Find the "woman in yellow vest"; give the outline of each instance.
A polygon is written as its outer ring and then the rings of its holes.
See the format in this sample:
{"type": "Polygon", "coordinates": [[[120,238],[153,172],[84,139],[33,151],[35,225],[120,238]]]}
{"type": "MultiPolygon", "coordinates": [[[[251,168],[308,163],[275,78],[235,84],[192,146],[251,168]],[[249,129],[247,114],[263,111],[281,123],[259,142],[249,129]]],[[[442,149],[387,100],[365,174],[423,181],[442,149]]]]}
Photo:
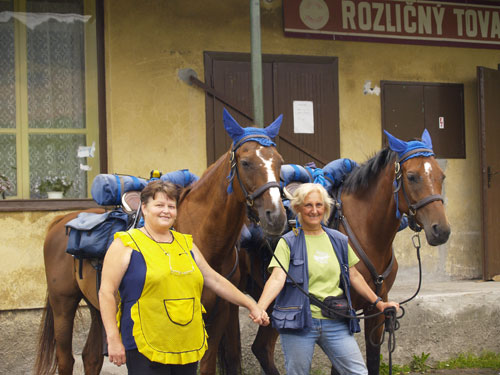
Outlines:
{"type": "Polygon", "coordinates": [[[189,235],[176,232],[170,229],[174,223],[177,213],[178,190],[173,184],[158,180],[148,184],[141,194],[141,207],[144,218],[144,226],[139,229],[132,229],[126,232],[118,232],[104,259],[101,287],[99,293],[100,310],[107,336],[109,360],[118,366],[126,363],[129,374],[196,374],[197,365],[207,348],[207,337],[202,317],[204,309],[201,303],[201,294],[204,285],[221,297],[233,303],[247,308],[253,321],[266,326],[269,322],[267,314],[251,299],[239,291],[236,287],[210,267],[189,235]],[[115,297],[119,292],[120,304],[117,310],[115,297]]]}

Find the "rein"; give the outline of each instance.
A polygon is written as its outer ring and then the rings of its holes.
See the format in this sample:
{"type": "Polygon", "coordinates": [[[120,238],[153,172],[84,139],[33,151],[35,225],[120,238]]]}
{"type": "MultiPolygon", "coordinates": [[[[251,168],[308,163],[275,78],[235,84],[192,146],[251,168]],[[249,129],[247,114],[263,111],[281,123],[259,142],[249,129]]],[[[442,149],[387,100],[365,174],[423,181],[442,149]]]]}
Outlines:
{"type": "Polygon", "coordinates": [[[257,215],[253,212],[252,208],[254,204],[254,200],[264,193],[266,191],[271,188],[275,187],[281,190],[279,183],[275,181],[268,182],[261,186],[255,189],[255,191],[251,193],[248,192],[243,183],[240,176],[235,153],[238,148],[245,142],[253,138],[265,138],[271,140],[268,136],[259,134],[254,134],[241,138],[237,143],[232,146],[230,154],[230,164],[231,168],[230,173],[231,177],[230,184],[234,178],[234,175],[236,175],[238,182],[243,193],[245,197],[245,202],[247,209],[248,218],[258,225],[261,223],[257,215]]]}

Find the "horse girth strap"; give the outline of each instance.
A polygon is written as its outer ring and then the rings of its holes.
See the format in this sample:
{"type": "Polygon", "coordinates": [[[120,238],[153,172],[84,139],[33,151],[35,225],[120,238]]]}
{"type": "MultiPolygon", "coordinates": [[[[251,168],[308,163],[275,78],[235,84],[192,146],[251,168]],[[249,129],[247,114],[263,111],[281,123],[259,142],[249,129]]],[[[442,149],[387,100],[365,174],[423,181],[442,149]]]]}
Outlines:
{"type": "Polygon", "coordinates": [[[353,246],[357,252],[359,256],[368,269],[371,275],[376,288],[375,294],[379,295],[381,287],[384,281],[391,272],[392,270],[395,258],[394,254],[394,250],[392,247],[391,259],[388,266],[382,274],[379,274],[372,263],[356,237],[354,233],[345,216],[342,213],[340,218],[342,223],[353,246]]]}

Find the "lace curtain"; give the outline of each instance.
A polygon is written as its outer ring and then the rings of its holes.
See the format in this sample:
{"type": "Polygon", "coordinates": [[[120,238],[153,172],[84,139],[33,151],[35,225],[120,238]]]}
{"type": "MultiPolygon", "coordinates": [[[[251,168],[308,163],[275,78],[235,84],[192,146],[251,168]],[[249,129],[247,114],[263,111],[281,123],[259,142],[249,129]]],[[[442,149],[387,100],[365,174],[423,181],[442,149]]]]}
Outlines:
{"type": "MultiPolygon", "coordinates": [[[[70,131],[86,128],[85,78],[85,43],[84,24],[81,17],[83,13],[83,0],[33,1],[26,1],[26,43],[16,44],[14,29],[14,16],[7,22],[0,22],[0,120],[0,128],[16,128],[15,49],[20,45],[26,49],[26,77],[20,77],[27,91],[27,100],[29,171],[29,180],[30,199],[45,198],[38,191],[37,186],[44,177],[65,177],[73,181],[73,186],[65,196],[71,198],[87,198],[87,179],[86,172],[80,169],[80,164],[87,164],[86,159],[77,158],[78,146],[86,145],[86,134],[70,131]]],[[[2,152],[0,159],[0,173],[7,175],[12,181],[16,181],[16,135],[0,134],[0,145],[2,152]]],[[[17,191],[10,194],[15,195],[17,191]]]]}

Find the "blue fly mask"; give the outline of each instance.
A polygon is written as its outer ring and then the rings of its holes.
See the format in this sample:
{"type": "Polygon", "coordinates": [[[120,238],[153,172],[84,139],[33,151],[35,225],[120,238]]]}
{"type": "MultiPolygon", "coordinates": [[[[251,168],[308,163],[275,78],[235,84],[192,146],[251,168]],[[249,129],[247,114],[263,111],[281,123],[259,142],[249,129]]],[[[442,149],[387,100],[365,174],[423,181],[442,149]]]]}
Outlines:
{"type": "Polygon", "coordinates": [[[410,228],[415,231],[419,231],[422,229],[416,222],[416,214],[418,209],[432,202],[439,200],[443,202],[443,197],[439,194],[430,195],[411,205],[404,187],[402,170],[401,165],[408,160],[415,157],[429,157],[435,155],[432,147],[432,143],[430,135],[426,128],[422,134],[421,141],[416,140],[405,142],[393,136],[385,130],[384,131],[388,138],[389,144],[389,148],[393,151],[397,153],[398,157],[395,163],[395,179],[393,183],[394,189],[394,198],[396,205],[396,217],[399,219],[403,218],[399,210],[398,195],[400,188],[408,205],[408,216],[410,228]]]}
{"type": "Polygon", "coordinates": [[[224,126],[226,131],[233,141],[230,158],[231,164],[231,169],[228,177],[229,183],[227,191],[230,195],[233,191],[232,183],[235,175],[236,175],[247,200],[247,204],[252,205],[255,198],[260,195],[266,190],[271,187],[280,187],[278,182],[273,183],[271,182],[259,187],[253,194],[249,195],[239,179],[239,174],[235,157],[236,150],[244,143],[250,141],[255,141],[265,147],[276,146],[275,142],[273,140],[278,134],[282,121],[283,116],[281,115],[272,123],[265,128],[258,128],[250,127],[242,128],[226,109],[223,109],[223,116],[224,126]]]}

